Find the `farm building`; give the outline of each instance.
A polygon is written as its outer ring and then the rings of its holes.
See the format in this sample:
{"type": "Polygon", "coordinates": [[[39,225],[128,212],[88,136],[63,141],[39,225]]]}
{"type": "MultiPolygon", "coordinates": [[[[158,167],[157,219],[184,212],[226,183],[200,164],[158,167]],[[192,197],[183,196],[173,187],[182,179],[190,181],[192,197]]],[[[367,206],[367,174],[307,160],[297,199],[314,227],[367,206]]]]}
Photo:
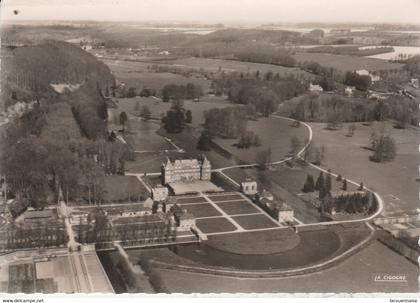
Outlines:
{"type": "Polygon", "coordinates": [[[310,83],[309,87],[309,91],[314,92],[323,92],[323,88],[319,85],[310,83]]]}

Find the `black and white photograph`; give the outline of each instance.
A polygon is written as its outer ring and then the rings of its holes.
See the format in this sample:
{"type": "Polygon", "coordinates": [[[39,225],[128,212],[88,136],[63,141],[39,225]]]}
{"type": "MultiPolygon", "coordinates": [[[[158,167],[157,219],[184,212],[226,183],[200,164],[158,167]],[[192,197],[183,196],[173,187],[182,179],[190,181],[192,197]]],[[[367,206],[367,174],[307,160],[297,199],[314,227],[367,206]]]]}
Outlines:
{"type": "Polygon", "coordinates": [[[383,302],[417,302],[420,284],[420,0],[2,0],[0,18],[0,296],[4,302],[57,302],[57,295],[82,302],[116,302],[141,297],[150,298],[165,294],[179,296],[219,294],[250,297],[264,294],[283,300],[287,296],[341,298],[362,295],[365,299],[382,294],[383,302]],[[94,301],[88,294],[103,295],[103,300],[94,301]]]}

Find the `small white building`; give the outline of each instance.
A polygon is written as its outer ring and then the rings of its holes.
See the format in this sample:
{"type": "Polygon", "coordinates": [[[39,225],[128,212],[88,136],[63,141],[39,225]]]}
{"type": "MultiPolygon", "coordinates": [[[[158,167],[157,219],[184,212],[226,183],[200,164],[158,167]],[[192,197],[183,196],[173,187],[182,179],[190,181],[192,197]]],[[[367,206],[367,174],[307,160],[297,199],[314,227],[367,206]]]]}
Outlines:
{"type": "Polygon", "coordinates": [[[241,190],[245,195],[249,195],[251,196],[257,194],[257,182],[251,179],[246,179],[245,181],[241,182],[241,190]]]}
{"type": "Polygon", "coordinates": [[[314,92],[323,92],[323,88],[319,85],[310,83],[309,87],[309,91],[314,92]]]}
{"type": "Polygon", "coordinates": [[[419,79],[417,78],[412,78],[411,80],[410,78],[410,83],[414,88],[418,89],[419,87],[419,79]]]}
{"type": "Polygon", "coordinates": [[[278,209],[278,220],[281,224],[282,222],[286,223],[289,223],[294,221],[294,212],[292,208],[287,204],[286,203],[282,203],[282,204],[278,209]]]}
{"type": "Polygon", "coordinates": [[[353,96],[353,95],[355,88],[350,86],[347,86],[344,91],[345,95],[351,97],[349,96],[353,96]]]}
{"type": "Polygon", "coordinates": [[[163,186],[159,184],[156,187],[152,188],[152,193],[153,201],[161,202],[164,201],[168,198],[169,193],[168,188],[163,186]]]}

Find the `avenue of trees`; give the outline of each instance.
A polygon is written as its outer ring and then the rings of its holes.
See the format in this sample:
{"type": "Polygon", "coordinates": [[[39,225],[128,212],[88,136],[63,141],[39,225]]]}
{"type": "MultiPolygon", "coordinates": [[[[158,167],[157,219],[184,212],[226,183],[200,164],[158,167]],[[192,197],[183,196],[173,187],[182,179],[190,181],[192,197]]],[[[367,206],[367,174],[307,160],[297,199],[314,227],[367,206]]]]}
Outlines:
{"type": "Polygon", "coordinates": [[[284,102],[280,110],[282,114],[301,121],[320,122],[327,123],[327,128],[332,129],[336,129],[341,127],[343,123],[350,122],[360,122],[383,121],[390,119],[394,120],[396,128],[405,128],[409,125],[413,125],[417,126],[419,121],[419,108],[416,101],[400,96],[393,96],[386,100],[370,100],[353,98],[349,99],[337,96],[330,96],[311,94],[302,95],[302,97],[284,102]]]}
{"type": "Polygon", "coordinates": [[[192,83],[187,83],[189,84],[183,85],[169,84],[164,86],[162,90],[162,100],[165,102],[172,100],[195,99],[200,97],[203,93],[201,87],[192,83]]]}

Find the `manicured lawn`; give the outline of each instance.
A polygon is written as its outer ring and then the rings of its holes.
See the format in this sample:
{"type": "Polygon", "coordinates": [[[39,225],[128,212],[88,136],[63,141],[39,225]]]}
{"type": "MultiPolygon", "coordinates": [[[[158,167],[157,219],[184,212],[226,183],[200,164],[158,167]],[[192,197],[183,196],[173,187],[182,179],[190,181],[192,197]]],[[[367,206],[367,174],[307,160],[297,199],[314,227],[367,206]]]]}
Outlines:
{"type": "Polygon", "coordinates": [[[248,149],[240,149],[235,146],[238,142],[239,139],[225,139],[217,138],[212,140],[224,149],[237,157],[241,160],[247,163],[255,163],[257,152],[271,147],[271,155],[272,161],[277,161],[282,160],[289,155],[291,143],[291,137],[296,136],[300,141],[302,147],[309,136],[308,131],[305,127],[293,127],[291,122],[287,120],[271,116],[268,118],[260,118],[256,121],[248,121],[247,129],[252,131],[259,136],[262,145],[258,147],[252,147],[248,149]]]}
{"type": "Polygon", "coordinates": [[[173,293],[219,293],[223,292],[230,293],[305,293],[311,292],[316,293],[365,293],[382,292],[386,293],[395,292],[409,292],[413,293],[418,292],[418,267],[400,255],[378,242],[375,242],[368,247],[339,264],[326,270],[311,274],[285,278],[277,278],[264,279],[260,278],[250,279],[240,279],[232,277],[225,277],[218,275],[211,275],[172,270],[158,269],[169,291],[173,293]],[[377,283],[372,278],[372,273],[403,273],[408,275],[408,283],[377,283]]]}
{"type": "Polygon", "coordinates": [[[248,230],[264,228],[269,228],[278,226],[265,215],[261,214],[257,215],[236,216],[232,218],[241,226],[245,229],[248,230]]]}
{"type": "Polygon", "coordinates": [[[377,59],[365,57],[357,56],[337,55],[333,54],[313,53],[295,53],[294,58],[298,61],[302,62],[307,61],[314,61],[325,67],[331,67],[339,70],[344,72],[348,71],[352,71],[361,69],[365,69],[371,71],[387,70],[400,69],[403,64],[391,63],[386,60],[377,59]]]}
{"type": "Polygon", "coordinates": [[[206,199],[202,197],[192,197],[188,198],[177,198],[177,203],[180,204],[200,203],[208,203],[206,199]]]}
{"type": "Polygon", "coordinates": [[[205,217],[220,216],[221,214],[210,204],[193,204],[187,205],[189,204],[181,206],[183,210],[184,209],[198,218],[201,217],[205,217]]]}
{"type": "Polygon", "coordinates": [[[278,230],[272,230],[252,232],[236,233],[227,234],[210,236],[206,244],[214,248],[225,251],[237,254],[250,255],[274,254],[292,249],[300,243],[300,236],[290,229],[280,229],[278,230]]]}
{"type": "Polygon", "coordinates": [[[234,225],[225,218],[209,218],[207,219],[198,219],[196,220],[196,224],[197,228],[201,230],[202,232],[207,233],[226,232],[233,231],[237,228],[234,225]]]}
{"type": "Polygon", "coordinates": [[[123,202],[136,201],[140,200],[144,200],[150,195],[148,191],[140,181],[134,176],[127,176],[114,175],[110,176],[105,176],[105,187],[104,200],[109,203],[118,201],[123,202]]]}
{"type": "Polygon", "coordinates": [[[257,213],[261,212],[254,206],[249,202],[245,200],[241,200],[243,201],[227,202],[220,202],[216,204],[225,212],[230,215],[248,214],[253,213],[257,213]]]}
{"type": "Polygon", "coordinates": [[[210,199],[215,202],[219,202],[232,200],[236,200],[243,199],[243,197],[239,195],[235,194],[230,194],[226,195],[223,195],[209,196],[210,199]]]}

